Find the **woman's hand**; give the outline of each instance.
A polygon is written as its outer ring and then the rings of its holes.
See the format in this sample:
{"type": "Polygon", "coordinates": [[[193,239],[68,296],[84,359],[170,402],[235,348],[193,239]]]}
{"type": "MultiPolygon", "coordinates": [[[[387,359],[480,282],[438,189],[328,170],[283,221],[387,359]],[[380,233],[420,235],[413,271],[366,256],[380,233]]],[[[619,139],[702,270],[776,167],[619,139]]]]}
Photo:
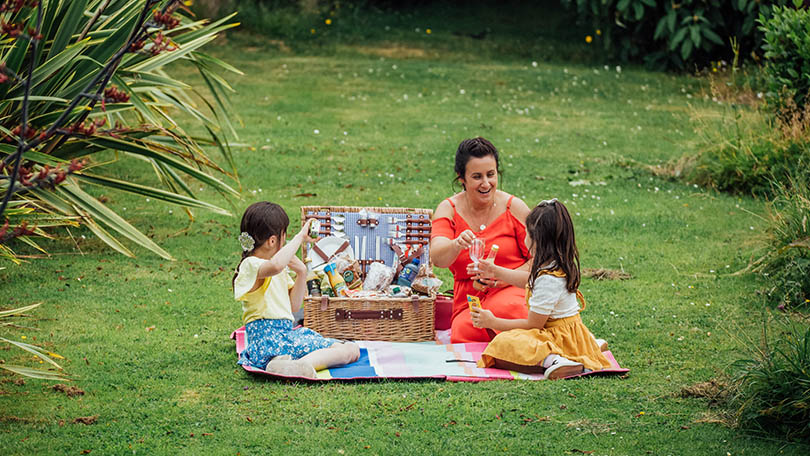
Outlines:
{"type": "Polygon", "coordinates": [[[493,313],[491,311],[477,307],[471,307],[471,319],[474,327],[479,328],[490,328],[495,318],[493,313]]]}
{"type": "Polygon", "coordinates": [[[476,237],[472,231],[468,229],[462,232],[458,237],[453,240],[453,244],[460,250],[468,249],[472,244],[472,242],[476,237]]]}

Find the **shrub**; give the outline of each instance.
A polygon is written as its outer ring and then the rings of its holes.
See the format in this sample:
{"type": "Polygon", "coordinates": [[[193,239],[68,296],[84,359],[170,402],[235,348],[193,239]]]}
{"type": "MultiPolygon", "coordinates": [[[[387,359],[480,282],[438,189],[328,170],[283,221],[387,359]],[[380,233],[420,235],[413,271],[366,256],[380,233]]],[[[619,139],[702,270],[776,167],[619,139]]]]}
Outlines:
{"type": "Polygon", "coordinates": [[[760,15],[759,19],[760,25],[759,29],[763,34],[764,42],[763,46],[765,61],[764,71],[768,88],[768,99],[772,101],[777,111],[789,114],[796,111],[803,112],[807,104],[810,88],[810,9],[799,9],[802,1],[795,1],[797,9],[774,7],[772,16],[760,15]]]}
{"type": "MultiPolygon", "coordinates": [[[[772,285],[767,294],[775,304],[800,309],[810,309],[810,176],[806,172],[798,173],[787,181],[776,185],[776,196],[769,206],[769,243],[768,250],[754,271],[767,273],[772,285]]],[[[797,162],[797,168],[802,170],[809,162],[797,162]]]]}
{"type": "Polygon", "coordinates": [[[732,402],[736,405],[738,423],[741,427],[762,432],[773,433],[792,439],[807,441],[810,437],[810,364],[810,328],[803,330],[793,323],[776,324],[776,334],[769,333],[769,325],[766,324],[761,346],[752,347],[752,358],[737,361],[734,365],[735,372],[732,402]]]}
{"type": "MultiPolygon", "coordinates": [[[[695,111],[696,132],[700,138],[700,153],[688,161],[689,165],[682,174],[688,181],[730,193],[770,198],[776,189],[772,182],[787,182],[797,169],[796,164],[800,162],[810,163],[810,141],[806,127],[798,117],[792,118],[773,119],[769,113],[758,106],[724,102],[725,111],[719,122],[715,119],[704,119],[695,111]]],[[[719,96],[713,83],[712,95],[715,99],[719,96]]]]}
{"type": "Polygon", "coordinates": [[[694,66],[703,67],[708,65],[710,61],[722,59],[731,60],[730,38],[735,38],[745,55],[758,50],[761,42],[761,36],[756,27],[756,19],[770,17],[772,5],[784,5],[788,0],[739,0],[716,2],[708,2],[704,0],[684,0],[677,2],[665,0],[563,0],[570,6],[574,5],[581,20],[593,26],[596,36],[592,38],[602,45],[610,57],[625,60],[642,60],[651,67],[685,69],[694,66]]]}

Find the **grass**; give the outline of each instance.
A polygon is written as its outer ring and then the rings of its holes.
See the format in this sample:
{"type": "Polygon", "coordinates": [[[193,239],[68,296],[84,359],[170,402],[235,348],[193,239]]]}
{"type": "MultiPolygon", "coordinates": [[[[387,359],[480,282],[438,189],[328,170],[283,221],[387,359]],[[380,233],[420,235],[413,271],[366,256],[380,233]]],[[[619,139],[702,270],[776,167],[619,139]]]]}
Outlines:
{"type": "MultiPolygon", "coordinates": [[[[695,148],[690,117],[720,112],[722,108],[700,96],[707,89],[701,80],[603,64],[559,63],[566,54],[547,59],[530,55],[535,43],[518,49],[512,36],[475,40],[436,28],[431,36],[407,37],[415,25],[401,18],[393,41],[376,38],[288,52],[254,33],[233,34],[211,50],[246,73],[232,80],[243,123],[236,155],[245,199],[233,202],[233,218],[198,212],[191,226],[183,210],[121,194],[104,195],[179,260],[168,263],[141,250],[134,261],[115,254],[83,230],[50,244],[53,256],[0,270],[4,308],[44,301],[29,324],[39,330],[9,329],[9,336],[37,343],[64,356],[63,367],[85,394],[71,398],[51,388],[51,383],[0,376],[0,442],[6,453],[90,454],[299,452],[303,454],[475,453],[612,454],[806,454],[806,445],[751,437],[723,423],[723,412],[701,398],[682,397],[681,389],[721,376],[761,329],[761,304],[755,292],[764,285],[757,277],[729,275],[747,264],[763,226],[764,202],[706,191],[620,165],[629,159],[656,166],[695,148]],[[629,281],[583,281],[582,290],[590,304],[582,317],[597,336],[608,339],[615,357],[632,372],[626,377],[554,382],[445,383],[432,381],[315,384],[271,381],[247,375],[237,365],[229,332],[241,325],[239,308],[230,295],[231,274],[238,260],[238,218],[249,203],[264,198],[284,205],[296,227],[301,204],[434,207],[451,193],[453,153],[461,139],[483,135],[500,148],[504,173],[500,186],[530,203],[555,196],[566,202],[574,217],[583,267],[622,269],[634,276],[629,281]],[[87,415],[97,419],[88,425],[72,422],[87,415]]],[[[0,359],[33,362],[16,351],[3,349],[0,359]]],[[[139,169],[120,169],[120,176],[139,174],[139,169]]],[[[221,202],[211,190],[202,190],[213,202],[221,202]]],[[[545,49],[558,43],[541,37],[545,49]]]]}

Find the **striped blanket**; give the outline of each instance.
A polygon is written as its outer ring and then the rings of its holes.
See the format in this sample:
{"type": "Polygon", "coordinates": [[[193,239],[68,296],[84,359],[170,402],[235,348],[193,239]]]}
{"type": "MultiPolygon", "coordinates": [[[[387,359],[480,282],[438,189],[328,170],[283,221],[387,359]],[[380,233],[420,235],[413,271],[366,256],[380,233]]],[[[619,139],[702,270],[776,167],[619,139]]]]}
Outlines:
{"type": "MultiPolygon", "coordinates": [[[[409,379],[430,378],[459,381],[512,380],[544,380],[543,374],[528,374],[493,368],[478,368],[476,364],[487,343],[471,343],[449,344],[429,342],[415,343],[405,343],[378,341],[356,341],[361,350],[361,357],[354,363],[345,366],[326,369],[319,371],[317,380],[346,380],[369,379],[409,379]]],[[[605,355],[614,367],[609,369],[582,374],[573,377],[593,375],[622,374],[630,371],[619,366],[610,351],[605,351],[605,355]]],[[[237,356],[247,345],[244,327],[232,332],[231,338],[235,340],[237,356]]],[[[286,378],[249,366],[242,366],[247,372],[281,378],[286,378]]],[[[443,338],[440,333],[439,341],[443,338]]]]}

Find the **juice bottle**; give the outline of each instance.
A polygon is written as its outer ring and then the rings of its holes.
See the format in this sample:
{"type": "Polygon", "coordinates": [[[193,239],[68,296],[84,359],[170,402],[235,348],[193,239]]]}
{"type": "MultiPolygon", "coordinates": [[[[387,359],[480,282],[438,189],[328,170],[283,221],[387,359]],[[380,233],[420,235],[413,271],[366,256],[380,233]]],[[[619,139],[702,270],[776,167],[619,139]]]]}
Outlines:
{"type": "Polygon", "coordinates": [[[316,272],[311,269],[312,260],[308,257],[305,261],[305,265],[307,266],[307,277],[306,282],[309,295],[313,297],[317,297],[321,296],[321,284],[316,272]]]}
{"type": "MultiPolygon", "coordinates": [[[[492,244],[490,252],[488,256],[484,261],[492,262],[493,264],[498,252],[499,248],[498,244],[492,244]]],[[[474,280],[473,285],[474,289],[481,291],[485,290],[487,288],[485,284],[479,280],[474,280]]]]}
{"type": "Polygon", "coordinates": [[[336,296],[341,297],[348,297],[348,288],[342,276],[336,272],[336,265],[333,263],[329,263],[324,269],[325,272],[334,291],[336,296]]]}
{"type": "Polygon", "coordinates": [[[403,286],[411,286],[413,280],[418,272],[419,268],[420,260],[417,258],[403,268],[398,277],[397,284],[403,286]]]}
{"type": "Polygon", "coordinates": [[[319,274],[320,286],[320,292],[322,296],[335,297],[334,291],[327,277],[323,273],[319,274]]]}

